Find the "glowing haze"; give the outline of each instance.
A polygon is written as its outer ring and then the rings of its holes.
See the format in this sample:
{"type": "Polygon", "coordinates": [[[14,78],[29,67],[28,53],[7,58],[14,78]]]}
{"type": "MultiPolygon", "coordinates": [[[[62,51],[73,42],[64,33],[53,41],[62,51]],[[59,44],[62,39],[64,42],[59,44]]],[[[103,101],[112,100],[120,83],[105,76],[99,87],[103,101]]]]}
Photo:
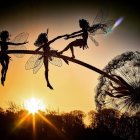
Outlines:
{"type": "MultiPolygon", "coordinates": [[[[25,71],[25,64],[31,55],[25,55],[25,57],[21,59],[16,58],[12,55],[9,55],[13,58],[10,62],[6,80],[4,88],[0,84],[0,107],[7,107],[8,101],[13,101],[18,104],[22,104],[27,100],[33,97],[44,101],[44,104],[46,104],[48,109],[58,109],[62,111],[79,110],[88,111],[95,108],[94,99],[96,86],[98,82],[99,74],[75,64],[71,63],[67,66],[63,61],[63,66],[59,68],[50,64],[49,67],[49,77],[50,81],[54,88],[53,91],[48,88],[47,87],[44,75],[44,68],[43,66],[37,74],[33,75],[33,71],[25,71]]],[[[82,3],[79,6],[76,2],[75,6],[64,4],[60,6],[54,5],[49,5],[45,4],[39,5],[37,2],[35,7],[34,3],[28,7],[27,5],[17,5],[16,9],[11,9],[12,12],[3,12],[3,15],[1,15],[1,19],[3,19],[0,24],[1,30],[6,29],[12,34],[11,38],[24,31],[30,33],[29,40],[28,38],[29,43],[27,46],[28,49],[36,49],[34,45],[33,45],[39,33],[44,32],[49,28],[49,34],[48,36],[49,40],[59,35],[71,33],[80,29],[79,27],[78,20],[82,18],[87,19],[91,24],[99,8],[101,8],[99,4],[96,7],[94,3],[87,3],[89,4],[82,3]]],[[[75,54],[77,59],[81,60],[101,69],[113,58],[117,55],[123,53],[121,52],[139,50],[139,46],[140,42],[138,35],[139,27],[136,21],[136,17],[129,17],[129,15],[120,8],[119,12],[116,12],[118,7],[114,5],[111,10],[110,14],[109,19],[119,19],[118,24],[113,26],[116,27],[114,31],[106,36],[102,35],[95,36],[95,39],[99,42],[99,46],[97,48],[94,44],[89,38],[88,43],[89,49],[83,51],[83,50],[79,48],[75,48],[75,54]],[[135,26],[133,25],[135,22],[135,26]]],[[[62,50],[72,39],[68,40],[60,39],[50,46],[57,50],[62,50]]],[[[71,56],[70,51],[69,51],[64,54],[70,56],[71,56]]]]}

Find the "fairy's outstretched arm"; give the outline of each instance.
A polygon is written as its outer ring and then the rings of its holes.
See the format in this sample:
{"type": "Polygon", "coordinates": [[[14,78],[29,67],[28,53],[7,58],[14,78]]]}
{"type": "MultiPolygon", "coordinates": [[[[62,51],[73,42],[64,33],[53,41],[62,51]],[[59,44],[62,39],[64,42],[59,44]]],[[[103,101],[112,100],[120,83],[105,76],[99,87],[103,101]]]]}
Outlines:
{"type": "Polygon", "coordinates": [[[34,51],[38,52],[43,46],[41,46],[34,51]]]}
{"type": "Polygon", "coordinates": [[[62,35],[60,36],[59,36],[49,41],[48,44],[50,44],[57,40],[58,39],[63,38],[61,37],[66,37],[68,35],[62,35]]]}
{"type": "Polygon", "coordinates": [[[66,39],[77,37],[82,35],[83,34],[83,30],[79,30],[81,31],[77,31],[67,35],[65,38],[66,39]]]}
{"type": "Polygon", "coordinates": [[[22,45],[28,43],[27,40],[26,42],[20,43],[7,42],[7,45],[22,45]]]}
{"type": "Polygon", "coordinates": [[[37,53],[43,46],[42,45],[35,50],[37,53]]]}
{"type": "Polygon", "coordinates": [[[68,34],[65,39],[74,38],[82,35],[84,33],[79,33],[81,34],[71,35],[69,36],[68,34]]]}
{"type": "Polygon", "coordinates": [[[76,34],[82,33],[84,31],[81,30],[79,31],[77,31],[70,34],[67,36],[72,36],[76,34]]]}
{"type": "MultiPolygon", "coordinates": [[[[58,39],[59,39],[66,36],[68,35],[61,35],[63,36],[58,36],[55,38],[51,40],[47,43],[49,45],[58,39]]],[[[39,51],[43,46],[40,46],[40,47],[35,50],[35,51],[39,51]]]]}

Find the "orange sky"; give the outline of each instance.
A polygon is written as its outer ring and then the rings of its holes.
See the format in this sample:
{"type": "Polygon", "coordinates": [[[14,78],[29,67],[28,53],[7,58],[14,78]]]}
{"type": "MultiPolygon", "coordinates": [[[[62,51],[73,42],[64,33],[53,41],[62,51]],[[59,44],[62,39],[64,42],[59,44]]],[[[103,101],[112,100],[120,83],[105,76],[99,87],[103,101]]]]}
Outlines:
{"type": "MultiPolygon", "coordinates": [[[[25,71],[25,64],[28,59],[31,55],[27,55],[23,58],[19,59],[11,55],[13,61],[10,61],[9,68],[7,73],[7,77],[4,88],[0,84],[0,107],[7,107],[9,101],[13,101],[18,104],[22,104],[25,100],[33,96],[37,98],[42,99],[46,104],[49,109],[58,109],[62,111],[78,110],[78,109],[82,110],[86,112],[90,110],[95,109],[95,102],[94,100],[95,92],[98,81],[99,74],[73,63],[68,66],[64,62],[61,68],[54,66],[50,64],[49,69],[49,75],[50,81],[54,88],[53,91],[47,88],[45,79],[44,74],[44,69],[43,65],[38,73],[34,75],[32,71],[25,71]]],[[[96,12],[90,11],[84,11],[78,10],[75,14],[59,15],[59,19],[55,16],[49,17],[51,16],[37,15],[31,17],[28,15],[18,20],[15,18],[9,22],[3,21],[1,24],[1,29],[7,29],[12,34],[11,38],[15,36],[19,33],[25,31],[30,34],[29,39],[28,38],[29,43],[27,46],[28,49],[35,49],[33,44],[39,33],[46,31],[46,28],[49,28],[49,39],[64,34],[79,30],[78,21],[81,17],[87,19],[91,23],[96,12]]],[[[129,29],[126,27],[131,27],[131,23],[126,22],[125,16],[123,23],[118,27],[110,34],[108,36],[104,35],[97,36],[95,37],[100,45],[97,47],[93,44],[89,38],[88,42],[90,48],[84,51],[79,48],[75,48],[76,58],[83,61],[88,63],[102,70],[106,64],[113,58],[118,55],[126,51],[134,50],[139,50],[139,46],[140,42],[137,36],[137,30],[129,29]]],[[[68,40],[61,39],[52,44],[51,47],[58,50],[62,50],[69,42],[74,39],[68,40]]],[[[124,15],[119,13],[120,14],[112,15],[109,18],[116,19],[124,15]]],[[[70,56],[70,51],[64,54],[70,56]]]]}

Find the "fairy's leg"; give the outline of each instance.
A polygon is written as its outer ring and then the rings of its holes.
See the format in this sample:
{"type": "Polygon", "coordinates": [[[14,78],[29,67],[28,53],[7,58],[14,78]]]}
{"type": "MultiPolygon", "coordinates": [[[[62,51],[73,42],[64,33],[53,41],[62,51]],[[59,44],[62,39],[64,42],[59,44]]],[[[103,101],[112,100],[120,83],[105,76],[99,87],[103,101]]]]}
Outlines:
{"type": "Polygon", "coordinates": [[[5,58],[5,68],[4,77],[4,81],[6,78],[6,76],[9,64],[9,58],[8,56],[6,60],[5,58]]]}
{"type": "Polygon", "coordinates": [[[73,42],[69,43],[63,50],[59,52],[61,54],[69,49],[70,49],[72,54],[72,58],[75,58],[74,53],[74,49],[73,49],[75,42],[74,40],[73,42]]]}
{"type": "Polygon", "coordinates": [[[50,83],[49,80],[48,75],[49,71],[48,66],[48,58],[44,58],[45,71],[45,76],[47,83],[47,85],[50,89],[54,89],[53,88],[50,83]],[[47,59],[47,60],[46,61],[46,59],[47,59]]]}
{"type": "Polygon", "coordinates": [[[61,54],[66,51],[71,47],[71,43],[67,45],[63,50],[59,52],[61,54]]]}
{"type": "Polygon", "coordinates": [[[75,58],[73,46],[71,46],[70,49],[72,54],[72,58],[75,58]]]}
{"type": "Polygon", "coordinates": [[[66,46],[67,47],[62,50],[63,51],[58,52],[61,54],[66,51],[70,48],[72,54],[72,58],[75,58],[74,52],[74,48],[72,47],[83,46],[83,39],[76,39],[76,40],[70,43],[66,46]]]}
{"type": "Polygon", "coordinates": [[[4,82],[5,80],[4,75],[6,66],[5,65],[4,60],[1,60],[2,69],[1,72],[1,83],[4,87],[4,82]]]}

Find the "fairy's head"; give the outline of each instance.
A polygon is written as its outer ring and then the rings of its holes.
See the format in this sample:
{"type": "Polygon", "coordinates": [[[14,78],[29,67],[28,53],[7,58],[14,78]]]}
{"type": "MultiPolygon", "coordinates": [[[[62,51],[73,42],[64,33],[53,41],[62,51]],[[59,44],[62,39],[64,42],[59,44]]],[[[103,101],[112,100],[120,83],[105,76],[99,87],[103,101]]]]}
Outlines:
{"type": "Polygon", "coordinates": [[[3,41],[9,40],[9,36],[10,36],[8,31],[4,30],[5,31],[0,32],[0,39],[3,41]]]}
{"type": "Polygon", "coordinates": [[[80,19],[79,22],[79,24],[80,28],[85,29],[89,28],[89,22],[88,21],[84,19],[80,19]]]}
{"type": "Polygon", "coordinates": [[[37,39],[34,44],[36,46],[40,46],[48,42],[48,28],[46,33],[43,33],[39,34],[37,39]]]}

